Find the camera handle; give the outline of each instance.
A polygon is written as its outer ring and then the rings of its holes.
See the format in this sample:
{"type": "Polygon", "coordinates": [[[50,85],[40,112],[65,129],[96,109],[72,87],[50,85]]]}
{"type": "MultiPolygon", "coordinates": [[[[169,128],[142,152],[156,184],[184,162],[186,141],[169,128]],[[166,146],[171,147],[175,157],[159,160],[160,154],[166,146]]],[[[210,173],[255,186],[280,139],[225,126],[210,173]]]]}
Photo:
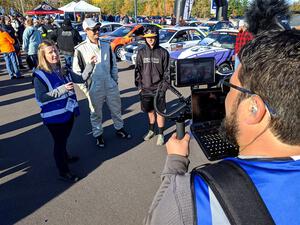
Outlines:
{"type": "Polygon", "coordinates": [[[191,95],[186,98],[176,89],[172,86],[166,81],[162,81],[160,85],[159,86],[154,98],[154,108],[157,113],[162,116],[166,118],[176,122],[176,129],[177,139],[181,139],[184,137],[185,133],[185,120],[191,118],[190,106],[191,104],[191,95]],[[168,89],[171,91],[178,97],[180,102],[182,102],[182,105],[181,105],[172,111],[168,113],[163,112],[158,109],[157,104],[158,99],[161,94],[163,97],[168,89]],[[176,116],[174,115],[178,113],[180,112],[180,114],[176,116]]]}

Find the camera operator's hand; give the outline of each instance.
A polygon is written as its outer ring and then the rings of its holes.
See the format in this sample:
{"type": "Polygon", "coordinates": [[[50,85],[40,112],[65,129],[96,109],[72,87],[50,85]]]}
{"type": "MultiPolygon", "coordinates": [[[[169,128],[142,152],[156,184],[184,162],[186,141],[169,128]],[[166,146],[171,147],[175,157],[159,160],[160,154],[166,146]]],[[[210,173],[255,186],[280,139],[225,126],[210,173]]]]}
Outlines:
{"type": "Polygon", "coordinates": [[[169,155],[172,154],[178,155],[186,157],[189,155],[189,146],[190,136],[187,132],[185,135],[182,140],[177,139],[177,136],[175,132],[171,137],[166,144],[167,152],[169,155]]]}

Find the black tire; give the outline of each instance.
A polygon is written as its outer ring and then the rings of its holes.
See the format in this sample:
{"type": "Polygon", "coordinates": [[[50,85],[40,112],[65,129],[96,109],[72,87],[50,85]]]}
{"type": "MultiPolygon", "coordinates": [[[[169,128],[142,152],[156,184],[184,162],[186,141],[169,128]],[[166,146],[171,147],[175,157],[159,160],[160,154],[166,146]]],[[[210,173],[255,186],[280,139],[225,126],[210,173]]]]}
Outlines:
{"type": "Polygon", "coordinates": [[[228,73],[228,72],[233,70],[232,66],[229,64],[231,63],[225,62],[221,64],[217,69],[218,72],[223,73],[228,73]]]}
{"type": "Polygon", "coordinates": [[[116,58],[119,60],[121,60],[121,53],[120,52],[122,48],[122,45],[120,45],[116,47],[114,53],[115,51],[116,58]]]}

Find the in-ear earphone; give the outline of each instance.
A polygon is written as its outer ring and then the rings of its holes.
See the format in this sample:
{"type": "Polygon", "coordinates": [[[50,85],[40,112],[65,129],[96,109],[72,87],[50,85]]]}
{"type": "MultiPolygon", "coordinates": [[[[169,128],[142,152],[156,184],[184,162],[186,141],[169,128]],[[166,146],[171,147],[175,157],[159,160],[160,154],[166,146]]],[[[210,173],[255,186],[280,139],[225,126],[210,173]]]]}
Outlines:
{"type": "Polygon", "coordinates": [[[251,111],[254,115],[256,113],[258,109],[257,110],[257,106],[253,106],[251,107],[251,111]]]}

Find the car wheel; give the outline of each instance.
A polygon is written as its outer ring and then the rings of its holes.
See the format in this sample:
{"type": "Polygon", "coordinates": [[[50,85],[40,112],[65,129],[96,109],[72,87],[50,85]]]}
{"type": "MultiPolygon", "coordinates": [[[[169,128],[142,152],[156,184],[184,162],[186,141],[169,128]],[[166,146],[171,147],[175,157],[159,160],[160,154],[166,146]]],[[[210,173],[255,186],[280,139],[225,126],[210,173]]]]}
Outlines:
{"type": "Polygon", "coordinates": [[[115,50],[115,54],[117,59],[120,60],[121,60],[121,52],[122,46],[120,45],[116,47],[115,50]]]}
{"type": "Polygon", "coordinates": [[[227,62],[226,63],[222,63],[217,69],[218,72],[223,73],[227,73],[233,70],[232,66],[227,62]]]}

